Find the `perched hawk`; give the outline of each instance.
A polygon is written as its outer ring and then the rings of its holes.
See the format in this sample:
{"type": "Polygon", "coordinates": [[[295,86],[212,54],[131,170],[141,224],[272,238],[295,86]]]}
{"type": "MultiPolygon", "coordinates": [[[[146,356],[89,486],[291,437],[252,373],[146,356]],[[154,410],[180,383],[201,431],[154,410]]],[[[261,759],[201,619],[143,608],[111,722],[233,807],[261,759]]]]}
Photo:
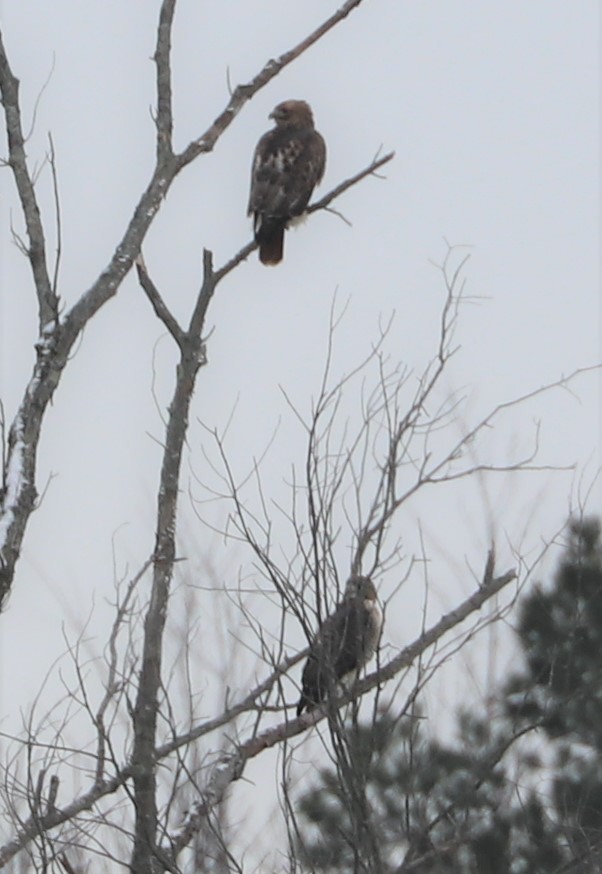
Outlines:
{"type": "Polygon", "coordinates": [[[259,256],[262,263],[271,265],[279,263],[283,256],[284,232],[292,218],[300,216],[306,208],[313,190],[323,177],[326,158],[326,148],[323,138],[315,129],[311,108],[305,101],[289,100],[278,105],[269,116],[275,121],[275,127],[261,137],[255,150],[252,169],[248,214],[253,216],[255,239],[259,247],[259,256]]]}
{"type": "Polygon", "coordinates": [[[301,715],[304,709],[311,710],[325,699],[331,691],[338,691],[338,685],[346,680],[356,678],[360,670],[374,654],[381,634],[383,617],[377,598],[376,588],[368,577],[354,576],[348,581],[343,599],[332,615],[325,619],[311,645],[310,651],[302,676],[302,693],[297,708],[297,716],[301,715]]]}

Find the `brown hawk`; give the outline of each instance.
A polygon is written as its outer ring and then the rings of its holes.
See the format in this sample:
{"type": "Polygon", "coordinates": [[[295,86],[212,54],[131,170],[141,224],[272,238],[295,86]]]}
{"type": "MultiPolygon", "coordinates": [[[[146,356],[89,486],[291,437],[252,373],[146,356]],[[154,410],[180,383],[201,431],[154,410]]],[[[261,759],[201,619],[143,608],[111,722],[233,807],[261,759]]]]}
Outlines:
{"type": "Polygon", "coordinates": [[[270,116],[275,122],[275,127],[261,137],[255,150],[252,169],[248,214],[253,216],[254,236],[259,248],[259,257],[262,263],[272,265],[279,263],[283,256],[284,232],[291,220],[304,212],[314,188],[323,178],[326,159],[326,148],[322,136],[315,130],[312,111],[308,104],[301,100],[288,100],[275,107],[270,116]]]}
{"type": "Polygon", "coordinates": [[[347,583],[343,600],[331,615],[327,617],[321,625],[311,645],[309,655],[302,674],[302,693],[297,708],[297,716],[301,715],[305,708],[309,711],[322,702],[332,692],[337,692],[340,684],[356,678],[360,670],[374,655],[382,632],[383,615],[377,599],[376,589],[369,578],[361,576],[352,576],[347,583]]]}

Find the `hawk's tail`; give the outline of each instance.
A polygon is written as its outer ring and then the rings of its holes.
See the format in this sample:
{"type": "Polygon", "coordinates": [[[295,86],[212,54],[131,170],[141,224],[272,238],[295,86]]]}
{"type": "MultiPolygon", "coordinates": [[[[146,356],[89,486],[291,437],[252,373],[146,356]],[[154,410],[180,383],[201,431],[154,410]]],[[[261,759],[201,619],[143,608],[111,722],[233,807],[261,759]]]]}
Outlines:
{"type": "Polygon", "coordinates": [[[284,234],[286,223],[283,219],[268,218],[264,216],[261,221],[255,232],[255,239],[259,247],[259,257],[262,264],[269,265],[274,265],[280,263],[283,257],[284,234]]]}

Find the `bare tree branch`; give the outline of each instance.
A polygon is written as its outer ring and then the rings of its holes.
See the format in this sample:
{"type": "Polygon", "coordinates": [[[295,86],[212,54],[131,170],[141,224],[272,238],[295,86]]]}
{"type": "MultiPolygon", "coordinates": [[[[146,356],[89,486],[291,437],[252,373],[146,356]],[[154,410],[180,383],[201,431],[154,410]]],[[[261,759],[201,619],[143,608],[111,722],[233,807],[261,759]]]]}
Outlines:
{"type": "Polygon", "coordinates": [[[218,139],[231,123],[246,102],[273,79],[288,65],[294,61],[338,24],[363,2],[363,0],[348,0],[336,12],[293,48],[274,60],[268,61],[263,68],[250,82],[236,87],[226,107],[204,134],[189,144],[185,150],[177,156],[178,164],[184,166],[202,153],[212,151],[218,139]]]}
{"type": "Polygon", "coordinates": [[[157,69],[157,164],[165,164],[172,156],[172,133],[173,129],[170,56],[171,50],[171,34],[176,0],[163,0],[160,12],[156,50],[154,58],[157,69]]]}
{"type": "Polygon", "coordinates": [[[5,115],[9,149],[8,161],[13,173],[21,204],[29,241],[27,256],[31,265],[38,301],[39,330],[41,334],[47,325],[58,318],[58,300],[52,288],[47,266],[45,241],[42,221],[33,183],[27,165],[19,102],[19,84],[10,67],[0,31],[0,92],[5,115]]]}
{"type": "Polygon", "coordinates": [[[163,300],[158,290],[148,273],[141,253],[136,259],[136,268],[139,281],[141,286],[145,292],[157,316],[165,325],[181,349],[185,341],[185,334],[163,300]]]}
{"type": "Polygon", "coordinates": [[[62,231],[61,210],[55,152],[53,139],[51,134],[49,134],[49,143],[50,147],[49,162],[51,170],[53,187],[53,192],[55,207],[56,245],[56,253],[52,281],[52,291],[56,298],[58,304],[58,281],[62,250],[62,231]]]}
{"type": "MultiPolygon", "coordinates": [[[[391,152],[381,158],[377,158],[367,167],[342,182],[313,204],[307,208],[306,213],[308,215],[321,210],[328,210],[330,204],[340,195],[368,176],[375,175],[375,171],[394,158],[396,152],[391,152]]],[[[254,241],[247,244],[225,264],[215,272],[215,281],[216,285],[252,253],[257,249],[257,245],[254,241]]]]}
{"type": "MultiPolygon", "coordinates": [[[[205,359],[201,335],[206,311],[215,287],[210,253],[205,252],[203,281],[186,336],[180,336],[180,361],[177,367],[174,394],[169,409],[157,505],[157,530],[154,554],[152,593],[145,621],[142,663],[134,715],[134,746],[132,758],[134,769],[134,792],[136,819],[134,846],[131,867],[134,874],[146,874],[159,868],[156,843],[157,815],[155,755],[158,697],[161,686],[161,658],[169,592],[175,557],[176,518],[178,502],[180,471],[191,403],[197,374],[205,359]]],[[[146,273],[139,267],[139,274],[143,279],[146,273]]]]}
{"type": "Polygon", "coordinates": [[[368,176],[373,175],[377,175],[376,171],[389,162],[396,156],[394,150],[380,158],[375,158],[371,164],[367,167],[341,183],[334,188],[327,194],[307,208],[307,215],[317,211],[327,209],[332,202],[347,190],[368,176]]]}

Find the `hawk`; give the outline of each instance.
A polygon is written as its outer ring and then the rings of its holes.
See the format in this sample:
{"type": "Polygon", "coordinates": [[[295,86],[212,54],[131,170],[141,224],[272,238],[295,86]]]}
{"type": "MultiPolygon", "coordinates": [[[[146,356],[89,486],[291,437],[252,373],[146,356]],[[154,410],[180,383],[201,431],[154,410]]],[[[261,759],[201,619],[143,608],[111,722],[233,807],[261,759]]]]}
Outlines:
{"type": "Polygon", "coordinates": [[[297,716],[301,715],[304,709],[311,710],[323,701],[338,684],[357,677],[360,670],[372,657],[378,645],[383,625],[383,615],[377,599],[376,589],[369,578],[361,576],[352,576],[347,583],[343,600],[334,611],[321,625],[311,645],[309,655],[302,674],[302,693],[297,708],[297,716]]]}
{"type": "Polygon", "coordinates": [[[323,178],[326,159],[326,148],[322,136],[315,130],[312,111],[308,104],[301,100],[288,100],[277,105],[269,117],[275,121],[275,127],[262,136],[256,147],[253,160],[248,214],[253,216],[254,236],[259,248],[259,258],[264,265],[276,265],[283,259],[284,232],[291,220],[304,212],[314,188],[323,178]]]}

